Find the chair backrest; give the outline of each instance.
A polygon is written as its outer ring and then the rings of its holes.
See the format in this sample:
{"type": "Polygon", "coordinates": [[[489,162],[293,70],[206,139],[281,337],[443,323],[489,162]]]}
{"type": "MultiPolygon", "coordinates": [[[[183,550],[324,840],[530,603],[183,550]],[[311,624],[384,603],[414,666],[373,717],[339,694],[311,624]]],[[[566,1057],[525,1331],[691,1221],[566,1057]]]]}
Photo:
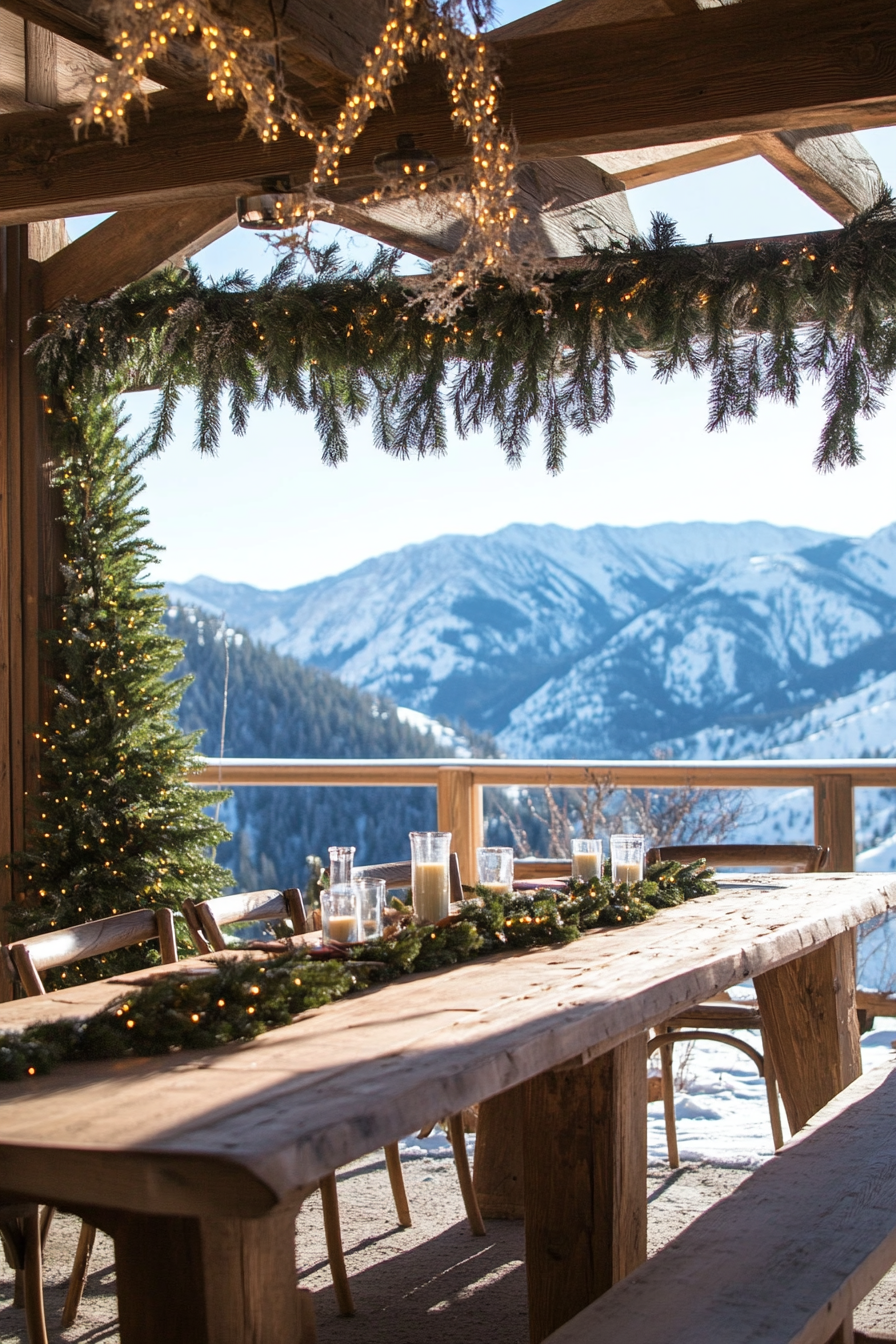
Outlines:
{"type": "MultiPolygon", "coordinates": [[[[362,866],[353,869],[353,877],[357,880],[385,880],[387,889],[410,888],[412,881],[412,865],[410,860],[362,866]]],[[[460,902],[464,900],[458,854],[451,852],[449,859],[450,898],[452,902],[460,902]]]]}
{"type": "Polygon", "coordinates": [[[290,919],[296,934],[306,933],[306,913],[301,893],[294,888],[281,891],[272,889],[228,895],[201,902],[183,901],[183,912],[195,944],[202,954],[211,950],[222,951],[228,946],[221,929],[230,924],[290,919]]]}
{"type": "Polygon", "coordinates": [[[45,994],[41,973],[88,958],[98,956],[158,938],[162,963],[169,964],[178,962],[173,912],[167,908],[155,907],[120,914],[15,941],[6,949],[17,977],[29,996],[45,994]]]}
{"type": "Polygon", "coordinates": [[[651,849],[647,855],[647,864],[673,859],[685,864],[704,857],[710,868],[767,868],[795,872],[817,872],[828,865],[830,850],[822,846],[791,844],[699,844],[695,845],[665,845],[651,849]]]}
{"type": "Polygon", "coordinates": [[[571,860],[528,859],[514,860],[514,879],[524,881],[530,879],[534,880],[570,877],[572,872],[571,860]]]}

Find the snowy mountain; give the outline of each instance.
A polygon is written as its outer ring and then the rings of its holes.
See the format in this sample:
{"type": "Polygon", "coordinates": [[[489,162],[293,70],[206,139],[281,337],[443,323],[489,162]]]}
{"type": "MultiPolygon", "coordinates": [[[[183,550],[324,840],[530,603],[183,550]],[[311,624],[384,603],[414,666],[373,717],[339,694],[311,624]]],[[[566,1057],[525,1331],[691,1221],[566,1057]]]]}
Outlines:
{"type": "Polygon", "coordinates": [[[447,717],[496,734],[503,752],[523,756],[645,756],[657,749],[688,757],[896,755],[896,523],[863,540],[756,522],[736,525],[696,523],[634,528],[513,525],[487,537],[446,536],[372,559],[343,574],[277,593],[202,577],[168,588],[173,600],[219,611],[264,643],[422,714],[447,717]]]}
{"type": "MultiPolygon", "coordinates": [[[[523,750],[518,708],[524,704],[544,718],[539,700],[597,659],[636,622],[677,604],[686,623],[689,596],[725,566],[744,566],[755,555],[785,555],[842,543],[828,534],[760,524],[666,524],[639,529],[598,526],[577,531],[556,526],[513,525],[487,537],[447,536],[373,559],[341,575],[277,593],[202,577],[168,589],[173,600],[220,612],[264,643],[332,672],[359,688],[389,695],[399,703],[432,715],[444,715],[502,735],[507,750],[523,750]]],[[[657,737],[700,728],[704,721],[664,716],[644,724],[642,751],[657,737]]],[[[556,742],[558,754],[578,754],[562,744],[557,722],[546,722],[527,738],[526,754],[543,754],[535,739],[556,742]]],[[[576,720],[571,698],[594,696],[588,677],[567,688],[572,723],[576,720]]],[[[619,754],[603,732],[591,734],[604,753],[619,754]]],[[[839,583],[855,590],[856,611],[864,585],[842,575],[839,583]]],[[[869,631],[876,621],[873,600],[863,618],[869,631]]],[[[686,692],[692,701],[701,688],[686,692]]]]}

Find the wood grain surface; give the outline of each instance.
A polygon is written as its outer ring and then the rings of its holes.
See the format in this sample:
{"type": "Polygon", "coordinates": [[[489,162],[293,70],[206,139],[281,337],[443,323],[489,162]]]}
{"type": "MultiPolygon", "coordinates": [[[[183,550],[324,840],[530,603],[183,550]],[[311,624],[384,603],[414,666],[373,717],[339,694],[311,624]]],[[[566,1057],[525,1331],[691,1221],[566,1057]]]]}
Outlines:
{"type": "MultiPolygon", "coordinates": [[[[877,875],[822,875],[727,880],[720,893],[662,913],[644,926],[595,932],[572,944],[472,962],[445,973],[413,977],[317,1010],[248,1044],[154,1059],[66,1066],[47,1077],[0,1086],[0,1187],[58,1204],[92,1201],[102,1187],[107,1204],[149,1213],[258,1214],[322,1175],[413,1130],[435,1114],[451,1114],[579,1056],[582,1063],[745,978],[783,965],[896,904],[896,885],[877,875]]],[[[0,1007],[0,1030],[98,1008],[157,971],[126,980],[102,982],[0,1007]]],[[[206,964],[198,959],[178,967],[178,975],[201,973],[206,964]]]]}
{"type": "Polygon", "coordinates": [[[891,1122],[896,1109],[896,1071],[889,1065],[870,1071],[820,1111],[803,1131],[729,1196],[711,1207],[645,1265],[553,1334],[550,1344],[579,1344],[593,1340],[623,1341],[627,1344],[808,1344],[827,1344],[836,1328],[896,1261],[896,1130],[891,1122]]]}
{"type": "MultiPolygon", "coordinates": [[[[749,3],[495,41],[503,85],[501,116],[515,128],[522,160],[546,159],[766,131],[846,124],[854,129],[896,121],[896,14],[887,0],[753,0],[749,3]]],[[[239,138],[243,118],[238,111],[216,112],[201,91],[189,94],[162,93],[154,101],[150,122],[132,116],[127,147],[92,137],[74,145],[65,115],[16,113],[4,118],[6,164],[0,163],[0,223],[13,223],[233,192],[266,175],[290,173],[304,179],[311,166],[310,146],[292,136],[265,147],[252,135],[239,138]]],[[[333,193],[340,202],[354,201],[371,181],[373,156],[394,147],[396,135],[409,130],[448,166],[467,155],[467,146],[451,126],[444,88],[430,62],[412,66],[408,80],[393,92],[394,111],[374,113],[333,193]]],[[[314,115],[332,110],[310,89],[307,100],[314,115]]]]}

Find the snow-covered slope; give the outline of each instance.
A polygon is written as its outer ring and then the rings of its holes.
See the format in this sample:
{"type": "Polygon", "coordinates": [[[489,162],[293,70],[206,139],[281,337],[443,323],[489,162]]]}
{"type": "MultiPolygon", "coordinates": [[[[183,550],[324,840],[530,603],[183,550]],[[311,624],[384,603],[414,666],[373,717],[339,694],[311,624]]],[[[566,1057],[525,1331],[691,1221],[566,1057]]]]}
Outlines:
{"type": "MultiPolygon", "coordinates": [[[[177,587],[177,597],[222,612],[256,637],[361,687],[390,695],[399,702],[429,714],[444,714],[495,732],[507,729],[514,711],[540,687],[561,682],[580,661],[598,653],[632,620],[684,600],[722,564],[743,565],[759,553],[793,554],[802,548],[831,545],[831,535],[760,523],[665,525],[637,529],[597,526],[577,531],[556,526],[514,525],[487,537],[446,536],[379,557],[332,578],[281,592],[267,592],[202,576],[177,587]]],[[[679,678],[692,675],[686,652],[679,678]]],[[[677,723],[657,728],[665,736],[679,730],[677,723]]],[[[810,644],[815,636],[812,616],[804,636],[810,644]]]]}
{"type": "Polygon", "coordinates": [[[583,657],[561,678],[554,677],[514,710],[499,740],[508,754],[574,756],[637,756],[658,745],[673,746],[674,754],[704,756],[765,754],[761,747],[776,744],[782,719],[787,723],[797,710],[855,689],[857,679],[892,664],[896,603],[890,596],[869,589],[840,570],[825,568],[798,554],[739,558],[720,565],[708,580],[679,591],[622,627],[596,653],[583,657]]]}

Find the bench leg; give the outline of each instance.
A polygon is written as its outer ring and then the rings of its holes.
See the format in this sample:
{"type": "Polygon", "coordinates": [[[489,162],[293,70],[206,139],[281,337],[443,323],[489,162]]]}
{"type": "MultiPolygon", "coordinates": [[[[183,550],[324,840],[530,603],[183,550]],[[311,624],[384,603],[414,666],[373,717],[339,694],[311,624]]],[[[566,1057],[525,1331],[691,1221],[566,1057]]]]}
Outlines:
{"type": "Polygon", "coordinates": [[[308,1306],[296,1286],[295,1231],[296,1207],[278,1209],[258,1219],[168,1217],[110,1212],[107,1219],[97,1219],[114,1235],[121,1344],[249,1344],[312,1344],[308,1306]]]}
{"type": "Polygon", "coordinates": [[[584,1065],[546,1072],[527,1083],[523,1141],[526,1255],[531,1344],[540,1342],[646,1259],[647,1090],[646,1037],[642,1034],[584,1065]]]}
{"type": "Polygon", "coordinates": [[[791,1132],[795,1133],[825,1104],[861,1075],[861,1056],[855,1002],[855,972],[854,941],[850,932],[836,936],[779,968],[753,977],[763,1025],[791,1132]]]}
{"type": "Polygon", "coordinates": [[[473,1184],[481,1212],[485,1218],[522,1219],[524,1215],[522,1143],[525,1085],[519,1085],[480,1103],[479,1108],[473,1176],[473,1184]]]}

